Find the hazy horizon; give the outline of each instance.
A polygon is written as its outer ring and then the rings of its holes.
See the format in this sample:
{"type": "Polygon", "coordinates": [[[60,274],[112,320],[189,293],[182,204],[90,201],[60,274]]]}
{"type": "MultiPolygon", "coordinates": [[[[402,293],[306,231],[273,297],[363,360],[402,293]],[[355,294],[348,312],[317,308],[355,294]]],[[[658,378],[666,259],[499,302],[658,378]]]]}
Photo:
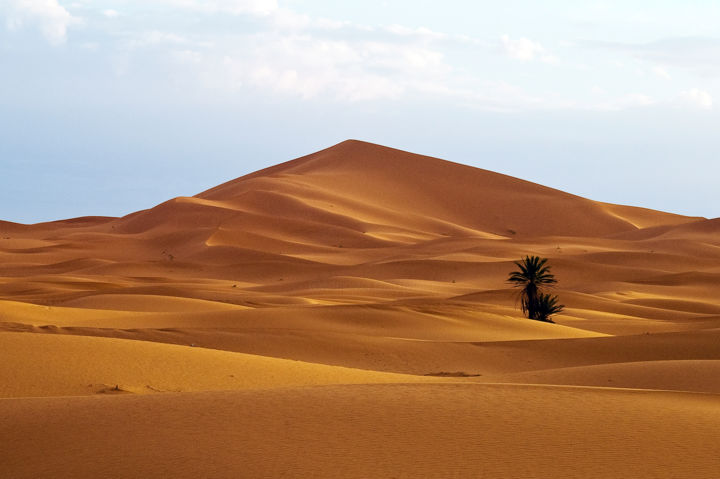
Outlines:
{"type": "Polygon", "coordinates": [[[696,216],[718,217],[717,159],[719,155],[720,39],[716,33],[720,7],[709,2],[635,2],[631,8],[622,2],[505,2],[493,5],[461,0],[453,3],[394,1],[351,2],[247,0],[77,1],[9,0],[0,4],[0,163],[0,220],[31,223],[88,215],[121,216],[179,196],[189,196],[248,173],[354,138],[495,171],[592,199],[696,216]]]}

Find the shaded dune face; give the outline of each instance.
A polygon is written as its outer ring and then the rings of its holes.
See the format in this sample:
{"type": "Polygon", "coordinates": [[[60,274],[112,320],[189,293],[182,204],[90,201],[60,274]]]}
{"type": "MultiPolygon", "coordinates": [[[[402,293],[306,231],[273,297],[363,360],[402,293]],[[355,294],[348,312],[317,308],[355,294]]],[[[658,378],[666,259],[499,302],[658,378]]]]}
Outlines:
{"type": "Polygon", "coordinates": [[[594,201],[489,171],[350,139],[328,149],[238,178],[192,197],[180,197],[121,218],[87,217],[30,225],[0,222],[0,350],[6,352],[0,368],[0,431],[13,446],[0,454],[0,477],[39,477],[53,471],[60,477],[89,477],[87,465],[112,466],[117,478],[172,472],[173,477],[235,477],[250,470],[255,478],[288,474],[347,477],[472,477],[478,475],[600,477],[707,477],[717,463],[710,435],[717,429],[720,322],[720,219],[710,220],[594,201]],[[567,307],[552,324],[526,320],[520,315],[517,291],[505,282],[516,261],[524,255],[546,256],[559,283],[553,290],[567,307]],[[37,431],[65,434],[77,427],[72,450],[59,449],[37,431]],[[47,452],[46,462],[28,462],[37,443],[47,452]],[[555,412],[546,415],[540,405],[551,403],[555,412]],[[678,466],[688,457],[695,469],[678,466]],[[508,423],[520,410],[524,420],[508,423]],[[226,444],[232,453],[214,454],[226,444]],[[664,435],[650,434],[660,423],[664,435]],[[129,413],[138,424],[123,421],[129,413]]]}

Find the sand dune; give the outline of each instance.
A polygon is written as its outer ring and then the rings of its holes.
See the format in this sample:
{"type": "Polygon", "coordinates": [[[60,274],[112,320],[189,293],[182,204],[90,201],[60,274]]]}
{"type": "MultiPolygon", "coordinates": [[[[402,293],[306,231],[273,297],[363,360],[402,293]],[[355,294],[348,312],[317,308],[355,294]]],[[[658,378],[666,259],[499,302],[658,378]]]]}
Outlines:
{"type": "Polygon", "coordinates": [[[150,477],[326,477],[545,477],[600,478],[633,477],[676,478],[711,477],[717,472],[716,440],[720,414],[716,397],[708,395],[603,389],[448,384],[444,385],[367,385],[133,396],[50,398],[0,401],[3,435],[12,434],[15,439],[4,448],[0,472],[7,477],[23,478],[48,476],[84,478],[104,474],[119,478],[150,477]]]}
{"type": "Polygon", "coordinates": [[[457,228],[506,236],[518,233],[548,235],[600,236],[636,229],[636,223],[651,224],[680,223],[691,219],[647,210],[641,212],[631,208],[615,208],[510,177],[449,162],[351,140],[325,150],[224,184],[198,195],[202,199],[227,200],[262,191],[293,191],[295,208],[276,211],[274,205],[286,206],[283,202],[263,201],[260,206],[263,212],[283,215],[286,210],[304,218],[312,218],[321,213],[363,218],[369,208],[376,209],[375,217],[371,218],[377,227],[383,211],[389,225],[414,227],[403,218],[408,215],[411,220],[421,215],[427,232],[439,236],[458,233],[457,228]],[[488,211],[490,214],[476,215],[476,211],[488,211]],[[445,230],[438,224],[438,220],[445,222],[445,230]],[[338,190],[343,192],[342,198],[338,198],[338,190]],[[531,204],[539,205],[539,213],[531,204]]]}
{"type": "Polygon", "coordinates": [[[506,375],[498,378],[505,382],[574,385],[621,388],[637,388],[651,390],[668,390],[706,392],[720,394],[720,384],[717,380],[720,373],[720,360],[664,360],[628,362],[554,369],[506,375]]]}
{"type": "Polygon", "coordinates": [[[6,357],[0,365],[0,397],[51,396],[70,396],[120,392],[143,394],[169,392],[255,389],[330,384],[427,382],[430,378],[344,368],[242,354],[201,348],[117,339],[84,337],[71,335],[0,333],[0,344],[6,357]]]}
{"type": "Polygon", "coordinates": [[[681,216],[637,207],[601,203],[511,177],[434,158],[353,140],[241,177],[191,197],[180,197],[121,218],[86,217],[29,225],[0,221],[0,351],[0,427],[10,446],[0,453],[0,477],[86,477],[105,474],[115,477],[478,477],[710,477],[720,466],[713,449],[719,424],[720,320],[720,220],[681,216]],[[505,281],[517,258],[532,254],[548,257],[559,282],[555,290],[566,307],[553,324],[526,321],[519,312],[517,294],[505,281]]]}
{"type": "Polygon", "coordinates": [[[148,294],[98,294],[90,296],[86,296],[76,299],[63,302],[63,308],[68,307],[98,309],[121,311],[156,312],[173,312],[182,313],[195,311],[200,312],[236,310],[245,308],[235,305],[231,305],[221,302],[172,296],[148,294]]]}

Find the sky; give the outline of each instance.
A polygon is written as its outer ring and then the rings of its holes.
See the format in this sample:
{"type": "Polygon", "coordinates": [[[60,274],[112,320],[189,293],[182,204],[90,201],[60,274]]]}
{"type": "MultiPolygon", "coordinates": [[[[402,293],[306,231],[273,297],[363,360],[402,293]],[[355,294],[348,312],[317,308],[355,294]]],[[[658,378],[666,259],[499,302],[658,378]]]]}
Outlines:
{"type": "Polygon", "coordinates": [[[190,196],[236,177],[331,146],[351,137],[503,173],[597,200],[711,218],[720,216],[720,4],[717,0],[654,1],[384,0],[0,0],[0,220],[30,223],[87,215],[122,216],[178,196],[190,196]]]}

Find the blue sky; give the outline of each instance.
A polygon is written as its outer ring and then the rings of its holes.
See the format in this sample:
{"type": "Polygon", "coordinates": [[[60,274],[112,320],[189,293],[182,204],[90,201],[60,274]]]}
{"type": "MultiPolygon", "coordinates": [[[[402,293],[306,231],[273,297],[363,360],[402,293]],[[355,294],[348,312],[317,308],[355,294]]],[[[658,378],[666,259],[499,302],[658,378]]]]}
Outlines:
{"type": "Polygon", "coordinates": [[[720,1],[454,1],[153,0],[0,0],[0,219],[28,223],[85,215],[123,215],[181,195],[190,195],[255,170],[318,150],[351,137],[505,173],[594,199],[707,217],[720,217],[720,112],[720,1]]]}

